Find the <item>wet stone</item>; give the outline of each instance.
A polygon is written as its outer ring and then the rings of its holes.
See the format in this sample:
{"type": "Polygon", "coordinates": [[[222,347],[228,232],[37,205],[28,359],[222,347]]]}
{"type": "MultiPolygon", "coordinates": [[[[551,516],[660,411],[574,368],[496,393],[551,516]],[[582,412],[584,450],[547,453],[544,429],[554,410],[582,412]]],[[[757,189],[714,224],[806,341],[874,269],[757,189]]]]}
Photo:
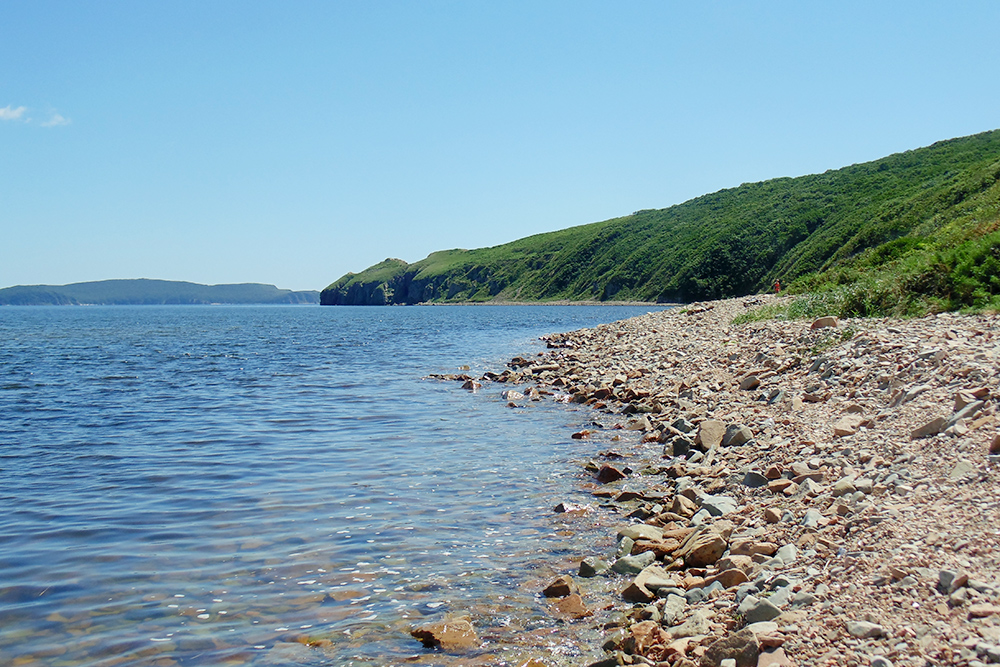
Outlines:
{"type": "Polygon", "coordinates": [[[582,560],[580,565],[579,576],[586,578],[594,577],[604,573],[610,569],[610,565],[605,561],[596,557],[587,557],[582,560]]]}
{"type": "Polygon", "coordinates": [[[634,556],[624,556],[616,560],[611,569],[615,572],[621,574],[634,575],[639,573],[644,569],[655,561],[655,555],[651,550],[634,556]]]}

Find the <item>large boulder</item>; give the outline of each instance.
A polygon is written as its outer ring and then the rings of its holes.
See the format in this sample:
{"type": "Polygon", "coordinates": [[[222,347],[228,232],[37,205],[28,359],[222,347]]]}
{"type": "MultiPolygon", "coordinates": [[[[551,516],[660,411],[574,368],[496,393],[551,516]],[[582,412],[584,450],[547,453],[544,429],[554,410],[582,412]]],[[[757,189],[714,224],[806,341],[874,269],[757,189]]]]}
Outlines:
{"type": "Polygon", "coordinates": [[[726,432],[726,428],[724,424],[717,420],[706,419],[699,423],[696,437],[695,438],[695,445],[704,451],[707,451],[720,445],[726,432]]]}
{"type": "Polygon", "coordinates": [[[704,523],[697,527],[687,538],[676,553],[677,557],[683,559],[686,567],[705,567],[713,564],[720,559],[728,547],[728,540],[734,529],[733,523],[724,519],[713,523],[704,523]]]}

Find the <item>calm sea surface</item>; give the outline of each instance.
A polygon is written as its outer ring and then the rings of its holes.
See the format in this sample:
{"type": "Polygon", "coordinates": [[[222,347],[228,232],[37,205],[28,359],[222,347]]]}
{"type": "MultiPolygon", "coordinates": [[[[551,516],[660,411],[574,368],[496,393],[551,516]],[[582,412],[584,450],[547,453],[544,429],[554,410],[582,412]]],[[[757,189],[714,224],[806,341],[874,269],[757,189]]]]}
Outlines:
{"type": "Polygon", "coordinates": [[[593,447],[568,438],[589,414],[545,401],[519,411],[507,408],[495,385],[473,395],[453,383],[422,379],[431,373],[500,371],[511,356],[543,351],[538,335],[586,327],[647,312],[647,307],[512,306],[376,308],[372,307],[0,307],[0,665],[312,665],[448,664],[446,656],[423,650],[407,633],[411,625],[469,611],[489,650],[502,657],[506,628],[540,633],[557,624],[542,609],[530,584],[541,553],[579,554],[587,545],[552,533],[552,506],[562,500],[585,500],[577,461],[593,455],[593,447]]]}

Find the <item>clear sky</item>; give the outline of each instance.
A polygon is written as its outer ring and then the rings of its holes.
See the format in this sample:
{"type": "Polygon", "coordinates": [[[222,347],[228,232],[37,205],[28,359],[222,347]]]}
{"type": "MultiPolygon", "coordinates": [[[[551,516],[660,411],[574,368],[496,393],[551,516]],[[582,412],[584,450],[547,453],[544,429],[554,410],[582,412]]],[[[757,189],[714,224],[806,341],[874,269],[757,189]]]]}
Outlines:
{"type": "Polygon", "coordinates": [[[206,283],[261,282],[294,289],[321,289],[338,277],[392,256],[413,262],[438,249],[484,247],[539,233],[669,205],[740,183],[820,172],[1000,126],[1000,2],[801,2],[389,1],[99,1],[1,0],[0,5],[0,286],[143,277],[206,283]]]}

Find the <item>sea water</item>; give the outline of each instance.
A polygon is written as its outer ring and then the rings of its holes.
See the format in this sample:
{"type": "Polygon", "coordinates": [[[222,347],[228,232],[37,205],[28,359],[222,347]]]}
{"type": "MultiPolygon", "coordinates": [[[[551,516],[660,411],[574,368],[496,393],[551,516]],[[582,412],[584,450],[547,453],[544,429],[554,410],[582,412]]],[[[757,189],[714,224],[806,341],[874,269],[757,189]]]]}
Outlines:
{"type": "Polygon", "coordinates": [[[426,379],[432,373],[500,371],[513,355],[536,355],[546,348],[537,337],[642,314],[650,308],[602,306],[330,307],[124,306],[116,307],[9,307],[0,309],[0,665],[449,664],[447,656],[423,649],[408,634],[409,627],[460,613],[470,614],[488,652],[503,664],[504,644],[559,631],[537,597],[540,560],[586,554],[587,542],[554,532],[552,506],[563,500],[586,501],[580,462],[593,454],[592,446],[569,438],[588,417],[582,409],[543,402],[510,409],[495,384],[473,394],[456,383],[426,379]]]}

